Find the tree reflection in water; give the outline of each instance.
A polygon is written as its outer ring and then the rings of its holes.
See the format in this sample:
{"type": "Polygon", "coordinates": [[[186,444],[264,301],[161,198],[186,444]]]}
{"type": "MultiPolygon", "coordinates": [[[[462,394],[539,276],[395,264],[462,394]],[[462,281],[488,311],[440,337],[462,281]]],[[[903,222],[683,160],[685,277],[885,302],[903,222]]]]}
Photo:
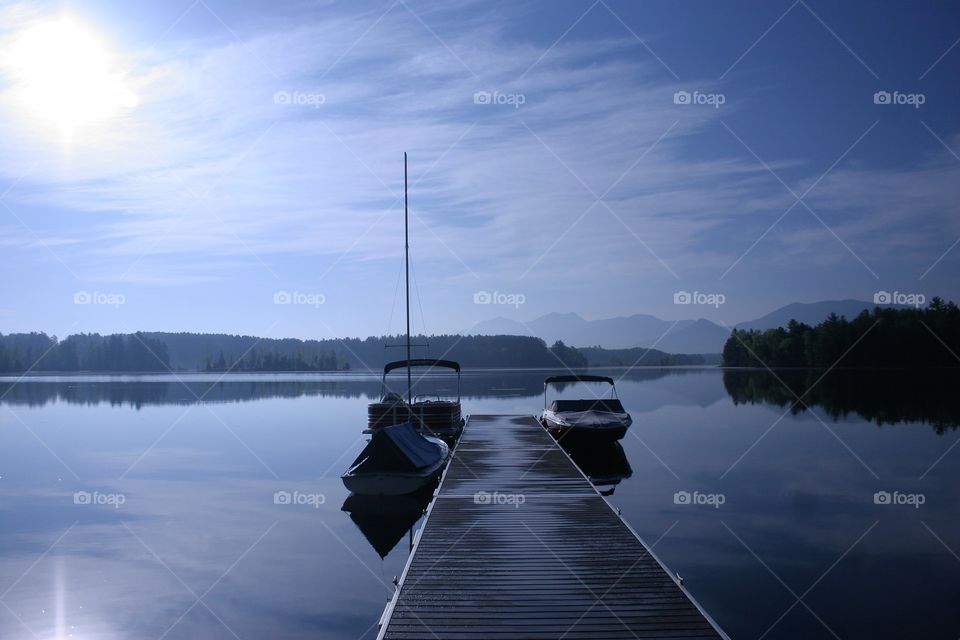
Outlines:
{"type": "Polygon", "coordinates": [[[776,370],[776,376],[765,370],[725,370],[723,376],[723,384],[736,405],[766,403],[789,408],[793,414],[799,414],[814,406],[819,407],[836,421],[853,413],[879,426],[907,423],[929,423],[939,435],[960,425],[960,394],[956,393],[960,379],[960,371],[951,370],[836,370],[825,373],[821,370],[776,370]]]}

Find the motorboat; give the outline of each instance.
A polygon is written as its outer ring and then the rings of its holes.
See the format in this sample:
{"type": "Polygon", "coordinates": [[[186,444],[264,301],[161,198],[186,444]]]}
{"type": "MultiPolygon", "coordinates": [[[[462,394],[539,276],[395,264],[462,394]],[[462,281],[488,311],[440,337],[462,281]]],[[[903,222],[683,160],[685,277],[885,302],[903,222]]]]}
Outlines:
{"type": "Polygon", "coordinates": [[[354,493],[364,495],[402,495],[414,493],[436,480],[441,474],[450,454],[450,447],[440,438],[420,435],[408,421],[399,424],[381,428],[373,433],[370,440],[341,478],[346,488],[354,493]]]}
{"type": "Polygon", "coordinates": [[[448,360],[419,359],[397,361],[386,364],[383,371],[381,401],[368,404],[368,431],[372,432],[384,427],[402,422],[411,422],[415,429],[422,434],[451,439],[458,436],[464,425],[460,400],[460,365],[456,362],[448,360]],[[413,396],[407,402],[401,395],[389,390],[387,383],[387,374],[399,369],[410,369],[416,367],[428,367],[428,376],[433,368],[440,368],[455,371],[457,376],[457,388],[456,399],[444,398],[439,395],[429,396],[424,394],[413,396]]]}
{"type": "Polygon", "coordinates": [[[544,380],[544,409],[539,420],[557,440],[570,441],[615,441],[622,438],[632,423],[632,419],[626,411],[617,397],[614,380],[606,376],[579,374],[550,376],[544,380]],[[583,383],[598,382],[610,384],[612,397],[570,400],[566,399],[556,399],[547,404],[547,391],[551,384],[583,383]]]}

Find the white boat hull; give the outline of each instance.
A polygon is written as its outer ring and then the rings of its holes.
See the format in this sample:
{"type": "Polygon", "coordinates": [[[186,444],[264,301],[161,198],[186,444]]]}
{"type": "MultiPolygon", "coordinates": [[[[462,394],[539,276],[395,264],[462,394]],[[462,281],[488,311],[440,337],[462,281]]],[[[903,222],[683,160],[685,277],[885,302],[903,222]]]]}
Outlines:
{"type": "Polygon", "coordinates": [[[632,418],[626,413],[599,411],[555,411],[547,409],[542,412],[541,420],[544,425],[555,437],[572,440],[582,438],[597,441],[614,441],[622,438],[632,423],[632,418]]]}

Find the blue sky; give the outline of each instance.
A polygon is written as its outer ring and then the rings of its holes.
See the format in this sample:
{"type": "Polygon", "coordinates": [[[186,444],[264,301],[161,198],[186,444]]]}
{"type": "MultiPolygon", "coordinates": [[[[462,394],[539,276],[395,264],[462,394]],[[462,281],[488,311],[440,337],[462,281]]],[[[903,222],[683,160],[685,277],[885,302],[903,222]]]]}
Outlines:
{"type": "Polygon", "coordinates": [[[960,10],[942,2],[472,2],[222,2],[211,0],[130,3],[90,1],[4,3],[0,15],[0,242],[4,263],[0,331],[56,332],[154,330],[203,331],[303,337],[363,336],[401,330],[402,309],[395,297],[402,260],[402,152],[409,152],[415,330],[465,332],[475,323],[499,315],[526,321],[549,311],[576,312],[589,319],[647,312],[667,319],[705,317],[727,323],[750,319],[790,302],[872,297],[879,290],[959,298],[960,230],[960,10]],[[51,44],[52,73],[17,57],[25,38],[51,24],[67,24],[98,43],[112,84],[94,84],[84,67],[63,73],[82,53],[51,44]],[[723,306],[673,304],[677,291],[724,294],[723,306]],[[77,114],[115,89],[122,93],[107,115],[81,119],[77,114]],[[39,102],[27,89],[45,72],[63,80],[39,102]],[[511,304],[475,304],[477,292],[512,294],[511,304]],[[902,104],[876,104],[877,91],[902,104]],[[284,291],[294,304],[274,303],[284,291]]]}

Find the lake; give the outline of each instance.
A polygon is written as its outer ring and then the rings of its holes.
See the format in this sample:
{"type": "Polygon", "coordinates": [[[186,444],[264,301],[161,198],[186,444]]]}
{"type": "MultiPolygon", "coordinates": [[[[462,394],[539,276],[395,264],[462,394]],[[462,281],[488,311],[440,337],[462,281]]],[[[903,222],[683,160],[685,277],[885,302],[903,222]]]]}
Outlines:
{"type": "MultiPolygon", "coordinates": [[[[0,379],[0,639],[375,638],[379,618],[408,556],[410,536],[423,506],[413,499],[371,504],[350,500],[338,477],[365,444],[366,404],[380,394],[378,376],[363,373],[35,377],[0,379]]],[[[957,638],[960,634],[960,514],[957,377],[896,372],[876,373],[753,372],[694,368],[617,370],[619,396],[635,421],[621,448],[600,456],[577,453],[585,471],[719,624],[734,638],[957,638]],[[799,394],[810,408],[790,407],[799,394]]],[[[463,412],[533,414],[542,409],[542,371],[482,371],[463,374],[463,412]]],[[[450,389],[449,379],[431,379],[422,384],[450,389]]],[[[574,398],[577,390],[567,386],[560,395],[574,398]]]]}

